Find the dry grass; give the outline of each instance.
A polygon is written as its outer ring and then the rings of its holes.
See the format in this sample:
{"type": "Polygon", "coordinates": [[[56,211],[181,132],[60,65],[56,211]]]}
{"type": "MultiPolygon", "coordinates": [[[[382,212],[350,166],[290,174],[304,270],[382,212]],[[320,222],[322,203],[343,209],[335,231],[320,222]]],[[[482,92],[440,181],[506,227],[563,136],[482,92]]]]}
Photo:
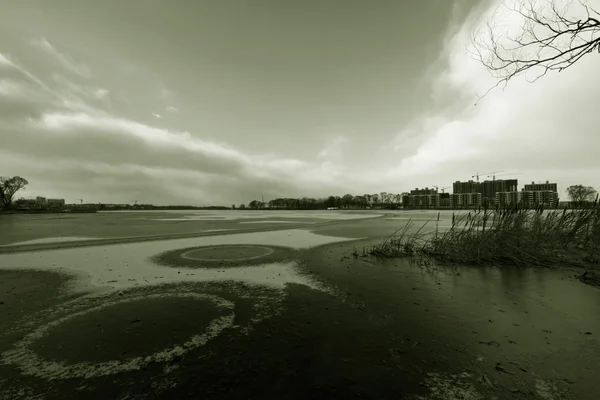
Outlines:
{"type": "Polygon", "coordinates": [[[382,242],[362,250],[362,255],[381,257],[408,257],[425,260],[477,265],[551,266],[560,265],[572,265],[581,266],[597,263],[600,255],[600,207],[597,201],[587,208],[557,210],[527,209],[518,206],[502,209],[486,209],[461,215],[453,215],[451,228],[444,231],[438,229],[439,213],[437,220],[428,221],[414,232],[412,221],[382,242]],[[436,228],[427,232],[427,227],[434,224],[436,228]]]}

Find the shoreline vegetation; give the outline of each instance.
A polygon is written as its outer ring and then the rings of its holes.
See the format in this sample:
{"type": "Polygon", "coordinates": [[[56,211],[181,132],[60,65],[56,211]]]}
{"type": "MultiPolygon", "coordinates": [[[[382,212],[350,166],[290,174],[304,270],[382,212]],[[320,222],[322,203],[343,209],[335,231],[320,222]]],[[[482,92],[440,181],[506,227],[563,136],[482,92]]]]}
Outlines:
{"type": "Polygon", "coordinates": [[[439,218],[427,221],[414,231],[415,223],[411,220],[402,228],[379,243],[354,251],[354,257],[398,258],[408,258],[420,265],[429,266],[433,264],[456,265],[513,267],[584,268],[585,272],[579,277],[583,282],[600,287],[600,206],[597,199],[586,207],[557,210],[538,209],[532,210],[518,206],[492,209],[488,208],[463,214],[453,214],[451,227],[444,230],[438,228],[439,218]]]}

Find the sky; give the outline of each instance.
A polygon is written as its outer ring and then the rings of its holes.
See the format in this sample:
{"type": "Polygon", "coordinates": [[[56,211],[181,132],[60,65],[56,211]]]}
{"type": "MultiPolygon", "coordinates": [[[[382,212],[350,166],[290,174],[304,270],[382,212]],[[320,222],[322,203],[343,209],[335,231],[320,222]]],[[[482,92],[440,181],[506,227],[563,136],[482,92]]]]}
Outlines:
{"type": "Polygon", "coordinates": [[[233,0],[229,1],[93,0],[0,0],[0,176],[24,176],[31,184],[16,197],[40,196],[65,198],[67,202],[137,203],[208,205],[232,205],[260,199],[408,191],[417,187],[452,187],[452,182],[495,171],[522,184],[547,180],[558,183],[561,198],[567,186],[578,183],[600,188],[600,169],[596,93],[600,89],[599,54],[590,54],[562,73],[550,73],[531,84],[525,77],[512,80],[504,90],[496,89],[477,101],[496,81],[468,51],[474,29],[498,7],[495,0],[331,1],[233,0]]]}

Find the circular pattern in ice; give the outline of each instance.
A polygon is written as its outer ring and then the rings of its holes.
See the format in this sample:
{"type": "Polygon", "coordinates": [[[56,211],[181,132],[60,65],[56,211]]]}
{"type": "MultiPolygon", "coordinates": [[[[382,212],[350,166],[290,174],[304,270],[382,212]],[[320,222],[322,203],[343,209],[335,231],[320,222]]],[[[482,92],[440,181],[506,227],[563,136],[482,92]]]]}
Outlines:
{"type": "MultiPolygon", "coordinates": [[[[168,362],[189,352],[203,345],[220,334],[224,329],[232,327],[235,316],[233,302],[212,294],[189,292],[172,292],[164,293],[140,295],[116,300],[103,302],[99,305],[68,314],[39,326],[14,345],[14,348],[2,353],[2,362],[6,364],[12,364],[20,368],[24,374],[50,379],[87,378],[102,376],[136,370],[155,362],[168,362]],[[95,363],[91,362],[70,363],[46,360],[39,356],[31,347],[34,343],[48,335],[52,328],[67,321],[107,308],[134,301],[166,297],[189,298],[208,301],[228,314],[216,318],[211,321],[203,332],[194,334],[184,343],[170,347],[146,356],[133,357],[121,360],[113,360],[95,363]]],[[[60,312],[61,306],[54,312],[50,312],[50,315],[60,312]]]]}
{"type": "Polygon", "coordinates": [[[218,245],[214,246],[207,246],[195,247],[173,250],[161,253],[151,258],[152,261],[163,266],[193,268],[215,268],[249,266],[287,261],[294,259],[295,251],[285,247],[257,245],[218,245]]]}

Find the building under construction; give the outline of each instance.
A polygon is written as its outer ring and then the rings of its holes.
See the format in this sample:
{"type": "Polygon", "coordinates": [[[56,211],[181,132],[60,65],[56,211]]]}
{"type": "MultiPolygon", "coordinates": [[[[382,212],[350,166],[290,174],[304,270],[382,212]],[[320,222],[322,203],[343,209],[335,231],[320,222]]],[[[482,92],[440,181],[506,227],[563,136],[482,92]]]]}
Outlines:
{"type": "Polygon", "coordinates": [[[535,182],[531,182],[531,184],[525,184],[523,190],[524,191],[547,191],[558,192],[557,187],[557,183],[551,183],[548,181],[544,182],[546,183],[540,183],[536,184],[535,182]]]}
{"type": "Polygon", "coordinates": [[[519,204],[525,207],[544,207],[549,208],[557,206],[559,200],[557,192],[549,190],[533,191],[527,191],[523,190],[523,191],[500,192],[496,193],[496,204],[502,207],[517,204],[519,204]]]}
{"type": "Polygon", "coordinates": [[[478,182],[471,180],[465,182],[457,181],[453,183],[453,195],[466,195],[473,194],[474,196],[470,196],[453,197],[453,206],[455,207],[459,204],[465,204],[465,206],[491,206],[495,204],[496,200],[496,194],[500,192],[508,192],[517,191],[518,183],[518,179],[496,180],[487,180],[483,182],[478,182]],[[480,194],[480,197],[474,194],[480,194]]]}
{"type": "Polygon", "coordinates": [[[482,203],[482,193],[454,193],[450,195],[449,203],[451,208],[471,208],[480,207],[482,203]]]}
{"type": "Polygon", "coordinates": [[[518,179],[510,179],[506,180],[487,180],[482,183],[482,206],[492,206],[496,204],[496,194],[502,192],[512,192],[517,191],[518,185],[518,179]]]}
{"type": "Polygon", "coordinates": [[[437,189],[425,187],[424,189],[414,188],[416,189],[411,190],[410,195],[434,195],[438,193],[437,189]]]}
{"type": "Polygon", "coordinates": [[[436,208],[449,207],[450,205],[449,199],[451,194],[445,193],[438,193],[438,189],[425,187],[424,189],[415,188],[408,193],[403,194],[402,199],[403,208],[436,208]]]}

